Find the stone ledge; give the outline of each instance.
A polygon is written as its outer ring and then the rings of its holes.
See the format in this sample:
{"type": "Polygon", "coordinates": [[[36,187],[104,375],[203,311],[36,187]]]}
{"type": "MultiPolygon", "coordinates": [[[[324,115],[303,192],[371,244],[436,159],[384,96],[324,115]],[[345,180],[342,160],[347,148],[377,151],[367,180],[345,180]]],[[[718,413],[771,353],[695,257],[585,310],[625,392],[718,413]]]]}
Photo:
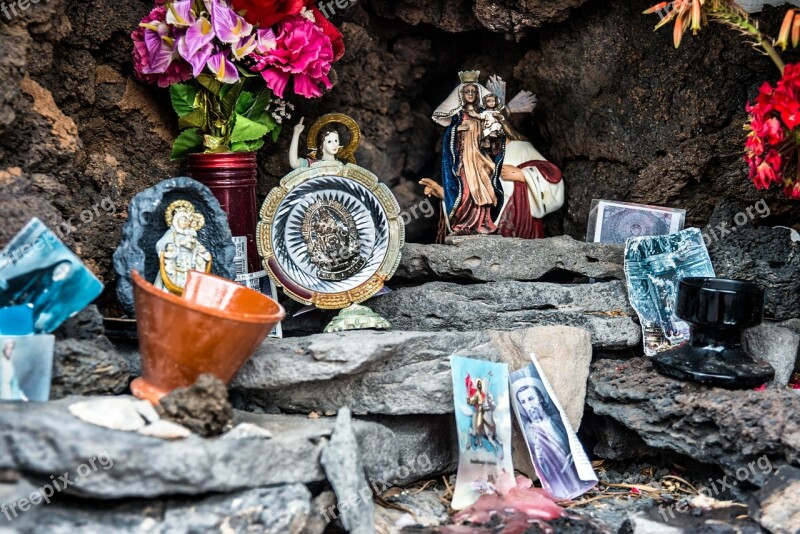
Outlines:
{"type": "Polygon", "coordinates": [[[393,280],[404,282],[427,282],[435,280],[481,282],[504,281],[537,281],[549,275],[566,272],[576,276],[599,278],[624,279],[622,245],[587,243],[565,236],[531,240],[490,236],[461,236],[448,238],[447,245],[439,245],[407,243],[403,249],[401,261],[393,280]]]}
{"type": "Polygon", "coordinates": [[[732,475],[739,468],[748,470],[747,482],[761,486],[769,475],[757,466],[754,471],[749,466],[765,455],[774,469],[785,464],[797,464],[800,460],[800,395],[791,389],[769,389],[762,391],[729,391],[671,379],[657,373],[648,358],[635,358],[628,360],[603,360],[593,363],[586,400],[596,414],[608,416],[635,432],[651,447],[674,451],[704,463],[716,465],[732,475]]]}
{"type": "Polygon", "coordinates": [[[416,287],[402,288],[371,300],[366,304],[391,323],[393,329],[416,331],[443,331],[514,330],[537,326],[569,326],[582,328],[590,332],[594,349],[622,349],[636,346],[641,341],[641,329],[634,321],[634,311],[630,307],[624,282],[618,281],[571,285],[535,282],[504,281],[469,285],[441,282],[432,282],[416,287]]]}
{"type": "MultiPolygon", "coordinates": [[[[237,418],[265,428],[273,434],[273,439],[201,438],[195,435],[181,440],[167,441],[130,432],[117,431],[86,423],[71,415],[67,406],[86,397],[75,397],[47,403],[0,403],[0,468],[17,471],[33,479],[56,477],[68,472],[72,484],[65,492],[82,497],[99,499],[150,498],[167,495],[197,495],[211,493],[227,493],[250,488],[325,481],[326,477],[318,462],[333,430],[333,419],[310,420],[303,416],[237,414],[237,418]],[[96,468],[83,477],[75,474],[82,464],[90,464],[94,457],[96,468]]],[[[401,461],[400,440],[409,437],[395,435],[388,427],[372,422],[354,421],[353,426],[367,475],[376,480],[390,480],[397,472],[401,461]]],[[[408,479],[408,483],[432,474],[443,465],[441,459],[422,470],[418,469],[408,479]]],[[[447,454],[431,448],[418,451],[434,460],[447,454]]]]}

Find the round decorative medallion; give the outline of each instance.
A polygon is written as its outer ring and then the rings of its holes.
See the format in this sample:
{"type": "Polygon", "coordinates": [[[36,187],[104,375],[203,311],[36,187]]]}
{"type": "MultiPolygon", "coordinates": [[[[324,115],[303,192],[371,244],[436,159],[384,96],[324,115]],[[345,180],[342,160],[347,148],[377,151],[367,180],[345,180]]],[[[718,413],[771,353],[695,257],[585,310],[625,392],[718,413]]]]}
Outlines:
{"type": "Polygon", "coordinates": [[[404,242],[404,228],[398,203],[387,187],[379,182],[374,174],[356,165],[337,162],[317,162],[312,166],[298,169],[285,176],[279,187],[272,190],[263,204],[257,229],[257,242],[264,266],[272,278],[291,297],[300,302],[326,309],[340,309],[368,299],[382,288],[385,281],[393,275],[399,263],[400,249],[404,242]]]}

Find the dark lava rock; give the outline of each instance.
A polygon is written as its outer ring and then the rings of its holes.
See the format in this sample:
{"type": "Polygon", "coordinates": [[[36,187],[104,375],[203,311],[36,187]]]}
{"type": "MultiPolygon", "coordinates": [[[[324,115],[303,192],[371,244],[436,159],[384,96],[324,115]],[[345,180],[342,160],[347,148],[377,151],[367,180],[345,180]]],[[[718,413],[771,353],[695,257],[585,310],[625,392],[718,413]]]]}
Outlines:
{"type": "Polygon", "coordinates": [[[656,372],[650,359],[641,357],[628,360],[601,360],[594,363],[589,376],[587,402],[596,414],[610,417],[637,434],[651,447],[677,452],[701,463],[717,465],[731,476],[735,475],[737,484],[762,486],[776,467],[800,462],[800,395],[792,389],[769,389],[762,391],[729,391],[664,377],[656,372]]]}
{"type": "Polygon", "coordinates": [[[765,314],[777,321],[800,317],[800,242],[792,242],[790,229],[753,225],[759,218],[758,212],[751,206],[746,206],[733,202],[721,202],[715,209],[704,234],[717,276],[755,282],[765,289],[765,314]],[[747,214],[748,208],[753,216],[747,214]],[[738,223],[745,220],[745,224],[738,223]]]}
{"type": "Polygon", "coordinates": [[[61,339],[96,340],[104,344],[110,343],[105,337],[105,330],[103,322],[103,318],[96,306],[92,304],[74,316],[66,320],[55,332],[57,339],[61,339]]]}
{"type": "Polygon", "coordinates": [[[130,383],[138,372],[138,364],[132,362],[108,344],[92,340],[67,339],[55,341],[54,362],[51,386],[51,399],[58,399],[74,395],[117,395],[127,392],[130,383]]]}
{"type": "Polygon", "coordinates": [[[117,295],[121,304],[129,314],[135,314],[131,273],[135,269],[147,280],[152,282],[158,274],[159,263],[155,245],[168,229],[164,215],[169,204],[176,200],[186,200],[192,203],[197,211],[205,217],[205,227],[199,231],[198,238],[213,256],[211,273],[231,280],[236,276],[234,263],[235,249],[226,215],[208,187],[190,178],[180,177],[166,180],[136,195],[131,201],[128,211],[128,219],[123,229],[121,242],[114,254],[114,267],[118,276],[117,295]]]}
{"type": "Polygon", "coordinates": [[[786,534],[800,532],[800,468],[784,466],[779,469],[774,474],[760,490],[753,495],[750,504],[750,515],[759,522],[759,524],[770,532],[777,534],[786,534]]]}
{"type": "Polygon", "coordinates": [[[228,397],[226,385],[212,374],[202,374],[197,380],[194,385],[183,388],[179,388],[162,398],[157,409],[160,416],[183,426],[204,437],[218,436],[224,432],[233,419],[233,409],[228,397]]]}

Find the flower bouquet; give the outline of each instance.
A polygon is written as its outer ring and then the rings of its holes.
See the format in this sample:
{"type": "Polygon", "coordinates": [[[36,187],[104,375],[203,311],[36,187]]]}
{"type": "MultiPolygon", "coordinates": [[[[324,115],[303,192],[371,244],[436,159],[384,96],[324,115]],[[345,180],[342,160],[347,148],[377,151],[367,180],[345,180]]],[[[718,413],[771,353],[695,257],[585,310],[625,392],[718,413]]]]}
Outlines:
{"type": "Polygon", "coordinates": [[[179,118],[180,134],[173,145],[172,160],[196,153],[252,152],[263,146],[268,135],[276,141],[282,121],[289,118],[293,106],[283,100],[290,83],[295,94],[308,98],[318,97],[332,86],[329,76],[331,64],[342,57],[344,48],[341,34],[309,0],[178,0],[172,1],[156,0],[156,5],[132,34],[135,74],[140,81],[169,88],[173,107],[179,118]]]}
{"type": "Polygon", "coordinates": [[[766,189],[776,184],[782,186],[786,197],[800,200],[800,64],[785,65],[777,49],[785,50],[790,43],[796,48],[800,43],[800,10],[790,8],[785,17],[777,39],[770,38],[761,31],[757,22],[752,20],[744,9],[733,0],[676,0],[669,2],[662,2],[646,10],[645,14],[658,13],[661,18],[655,29],[674,22],[673,39],[676,48],[680,45],[683,35],[690,30],[695,33],[711,20],[724,24],[744,35],[756,49],[770,58],[783,76],[774,87],[766,81],[761,87],[755,103],[746,105],[749,118],[745,128],[748,132],[745,148],[745,158],[750,170],[749,176],[757,189],[766,189]]]}

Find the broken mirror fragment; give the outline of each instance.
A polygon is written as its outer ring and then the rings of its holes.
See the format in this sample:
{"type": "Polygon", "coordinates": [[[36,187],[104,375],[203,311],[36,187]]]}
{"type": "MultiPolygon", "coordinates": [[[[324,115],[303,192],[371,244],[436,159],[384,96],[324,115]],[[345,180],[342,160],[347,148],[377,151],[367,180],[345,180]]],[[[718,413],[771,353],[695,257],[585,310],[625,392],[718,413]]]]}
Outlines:
{"type": "Polygon", "coordinates": [[[685,277],[715,277],[714,270],[700,230],[693,227],[671,235],[661,236],[630,238],[626,241],[624,267],[631,306],[635,309],[642,325],[645,354],[650,356],[689,340],[690,334],[689,324],[674,315],[679,281],[685,277]]]}

